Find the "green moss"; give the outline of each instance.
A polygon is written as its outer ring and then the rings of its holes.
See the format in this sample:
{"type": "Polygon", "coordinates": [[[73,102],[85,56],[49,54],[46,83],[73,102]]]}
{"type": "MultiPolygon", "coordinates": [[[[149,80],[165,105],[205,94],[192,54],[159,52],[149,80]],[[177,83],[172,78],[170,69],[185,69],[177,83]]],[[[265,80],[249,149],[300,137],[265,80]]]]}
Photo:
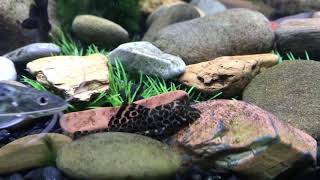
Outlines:
{"type": "Polygon", "coordinates": [[[89,14],[98,16],[103,17],[114,22],[119,24],[131,33],[136,33],[139,29],[140,13],[140,9],[139,0],[57,0],[58,8],[58,12],[59,18],[63,25],[64,29],[70,29],[73,20],[77,15],[84,14],[89,14]]]}

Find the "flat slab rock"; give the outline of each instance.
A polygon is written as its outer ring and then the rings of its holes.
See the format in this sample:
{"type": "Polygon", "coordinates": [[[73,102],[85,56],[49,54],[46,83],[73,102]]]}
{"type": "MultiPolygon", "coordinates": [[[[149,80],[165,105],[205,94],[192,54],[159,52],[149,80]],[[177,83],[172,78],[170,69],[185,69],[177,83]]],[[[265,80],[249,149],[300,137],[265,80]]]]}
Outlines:
{"type": "Polygon", "coordinates": [[[194,64],[189,65],[186,67],[186,71],[179,79],[180,82],[188,86],[192,87],[196,87],[197,89],[206,93],[215,93],[222,92],[224,97],[233,97],[240,94],[255,76],[265,69],[274,66],[278,64],[278,56],[273,54],[257,54],[255,55],[233,56],[228,56],[220,57],[210,61],[194,64]]]}
{"type": "MultiPolygon", "coordinates": [[[[69,113],[64,116],[60,121],[60,125],[64,131],[71,134],[77,131],[87,131],[107,128],[110,120],[116,114],[120,107],[103,107],[105,108],[100,108],[89,110],[77,112],[69,113]]],[[[183,91],[179,90],[172,92],[168,93],[137,101],[135,103],[149,108],[153,108],[163,104],[166,104],[178,99],[183,99],[188,98],[188,94],[183,91]]]]}
{"type": "Polygon", "coordinates": [[[280,121],[277,117],[258,107],[241,101],[231,100],[215,100],[197,104],[193,106],[201,111],[202,115],[198,120],[188,127],[178,132],[172,141],[172,147],[178,148],[177,150],[190,155],[196,163],[205,166],[213,166],[231,170],[247,175],[254,179],[272,179],[281,173],[289,169],[298,162],[302,164],[305,163],[311,165],[315,164],[317,147],[316,141],[311,136],[280,121]]]}
{"type": "Polygon", "coordinates": [[[101,54],[95,54],[91,55],[82,57],[78,56],[57,56],[38,59],[27,64],[27,70],[36,77],[37,81],[38,81],[50,87],[54,86],[53,87],[67,97],[73,96],[75,100],[88,101],[92,95],[107,90],[109,87],[108,82],[108,74],[107,57],[101,54]]]}

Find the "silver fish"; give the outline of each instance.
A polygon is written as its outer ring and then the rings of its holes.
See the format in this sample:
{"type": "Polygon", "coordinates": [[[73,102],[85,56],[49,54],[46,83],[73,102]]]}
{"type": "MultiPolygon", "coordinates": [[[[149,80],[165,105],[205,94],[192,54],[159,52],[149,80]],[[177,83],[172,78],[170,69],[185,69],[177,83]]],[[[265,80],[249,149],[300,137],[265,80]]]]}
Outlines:
{"type": "Polygon", "coordinates": [[[66,109],[68,106],[67,102],[61,98],[48,92],[40,91],[36,90],[32,88],[16,86],[0,82],[0,129],[11,127],[20,123],[28,119],[31,119],[59,113],[66,109]]]}

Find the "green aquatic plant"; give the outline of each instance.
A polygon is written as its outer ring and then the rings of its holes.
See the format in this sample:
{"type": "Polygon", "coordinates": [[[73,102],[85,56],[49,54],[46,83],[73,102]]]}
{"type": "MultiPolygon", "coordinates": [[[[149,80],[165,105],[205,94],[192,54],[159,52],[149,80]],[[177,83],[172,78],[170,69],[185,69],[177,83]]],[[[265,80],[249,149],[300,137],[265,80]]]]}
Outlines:
{"type": "Polygon", "coordinates": [[[103,17],[121,25],[127,30],[132,33],[138,32],[139,28],[139,23],[141,15],[140,9],[139,0],[57,0],[57,6],[58,14],[59,18],[62,23],[65,30],[70,30],[71,25],[73,20],[77,15],[84,14],[89,14],[98,16],[103,17]]]}
{"type": "Polygon", "coordinates": [[[65,33],[61,30],[56,35],[51,37],[52,41],[60,47],[62,56],[63,55],[70,55],[79,56],[88,55],[92,54],[99,53],[106,55],[109,53],[104,49],[99,49],[96,45],[92,44],[87,47],[86,49],[82,47],[81,43],[72,38],[69,34],[65,33]]]}
{"type": "Polygon", "coordinates": [[[311,60],[309,55],[307,51],[305,49],[305,56],[304,58],[298,57],[297,57],[291,52],[288,53],[284,56],[283,56],[278,52],[272,51],[272,53],[277,55],[278,57],[278,63],[280,64],[284,61],[288,61],[303,60],[311,60]]]}

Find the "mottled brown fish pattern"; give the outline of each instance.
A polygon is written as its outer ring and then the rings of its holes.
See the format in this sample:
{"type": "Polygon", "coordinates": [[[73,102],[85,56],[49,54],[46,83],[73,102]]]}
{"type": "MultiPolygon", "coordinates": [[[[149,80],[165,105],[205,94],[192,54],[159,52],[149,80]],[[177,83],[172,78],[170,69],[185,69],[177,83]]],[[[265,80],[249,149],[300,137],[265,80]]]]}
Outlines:
{"type": "Polygon", "coordinates": [[[112,117],[107,127],[109,128],[92,131],[78,131],[74,133],[74,138],[76,139],[83,136],[94,133],[103,132],[123,132],[134,133],[143,135],[151,137],[157,139],[164,139],[170,137],[182,128],[188,125],[193,122],[200,117],[200,111],[190,106],[189,101],[187,100],[177,100],[170,103],[158,106],[154,108],[148,108],[141,105],[136,104],[132,104],[126,105],[121,106],[116,115],[112,117]]]}

